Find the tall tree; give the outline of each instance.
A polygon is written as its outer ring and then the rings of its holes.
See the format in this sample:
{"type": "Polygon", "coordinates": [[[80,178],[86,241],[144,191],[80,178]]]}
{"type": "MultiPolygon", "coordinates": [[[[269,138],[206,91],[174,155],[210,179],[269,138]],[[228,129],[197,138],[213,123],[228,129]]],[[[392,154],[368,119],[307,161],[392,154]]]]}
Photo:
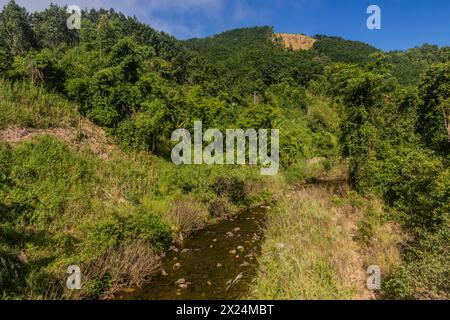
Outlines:
{"type": "Polygon", "coordinates": [[[54,48],[59,46],[62,44],[70,45],[75,44],[78,38],[77,30],[69,30],[66,25],[69,14],[67,14],[66,9],[55,4],[51,4],[47,9],[41,12],[38,12],[32,15],[32,24],[39,46],[45,48],[54,48]]]}
{"type": "Polygon", "coordinates": [[[440,150],[450,150],[450,62],[433,65],[425,74],[421,82],[419,89],[420,93],[420,97],[422,101],[419,110],[419,118],[418,127],[419,131],[424,137],[426,141],[430,146],[440,150]]]}
{"type": "Polygon", "coordinates": [[[17,56],[23,55],[31,48],[36,45],[35,36],[30,23],[30,17],[25,8],[21,7],[16,4],[14,0],[11,0],[4,8],[0,15],[0,36],[12,55],[17,56]]]}

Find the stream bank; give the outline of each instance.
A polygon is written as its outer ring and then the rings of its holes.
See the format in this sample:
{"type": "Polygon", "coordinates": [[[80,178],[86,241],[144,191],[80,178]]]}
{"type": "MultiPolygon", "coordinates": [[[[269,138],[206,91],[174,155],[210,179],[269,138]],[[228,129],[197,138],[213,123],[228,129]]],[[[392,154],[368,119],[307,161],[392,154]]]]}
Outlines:
{"type": "Polygon", "coordinates": [[[163,256],[161,273],[153,277],[151,283],[145,287],[119,297],[118,299],[133,300],[235,300],[244,297],[256,277],[258,265],[258,258],[261,253],[267,212],[270,208],[266,206],[260,206],[247,209],[236,215],[230,217],[193,234],[181,245],[171,247],[168,253],[163,256]]]}

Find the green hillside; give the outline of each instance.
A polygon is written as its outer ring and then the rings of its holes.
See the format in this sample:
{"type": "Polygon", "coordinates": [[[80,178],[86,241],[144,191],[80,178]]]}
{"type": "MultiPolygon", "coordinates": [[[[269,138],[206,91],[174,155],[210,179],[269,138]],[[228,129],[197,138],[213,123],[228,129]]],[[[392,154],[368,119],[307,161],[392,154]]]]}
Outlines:
{"type": "Polygon", "coordinates": [[[374,47],[364,43],[356,41],[351,41],[336,37],[331,37],[323,35],[317,35],[313,37],[319,40],[314,44],[314,50],[321,55],[327,56],[334,62],[352,63],[359,64],[371,62],[371,55],[380,51],[374,47]]]}
{"type": "Polygon", "coordinates": [[[0,299],[96,299],[110,296],[119,291],[148,284],[160,269],[160,261],[170,247],[199,229],[252,205],[271,205],[258,275],[244,298],[267,299],[351,299],[368,296],[365,288],[344,272],[364,276],[368,265],[383,266],[383,286],[378,298],[397,299],[449,298],[450,174],[450,60],[449,49],[428,45],[402,52],[384,52],[364,43],[320,35],[312,50],[294,51],[273,40],[272,27],[241,28],[203,39],[181,41],[113,10],[92,10],[84,13],[80,32],[63,27],[68,16],[64,8],[54,5],[32,15],[11,0],[0,14],[0,299]],[[170,160],[172,131],[182,128],[191,131],[199,119],[205,128],[280,129],[280,175],[263,178],[257,166],[175,166],[170,160]],[[75,263],[89,270],[83,290],[75,293],[65,289],[66,267],[75,263]],[[338,182],[338,191],[322,185],[338,182]]]}

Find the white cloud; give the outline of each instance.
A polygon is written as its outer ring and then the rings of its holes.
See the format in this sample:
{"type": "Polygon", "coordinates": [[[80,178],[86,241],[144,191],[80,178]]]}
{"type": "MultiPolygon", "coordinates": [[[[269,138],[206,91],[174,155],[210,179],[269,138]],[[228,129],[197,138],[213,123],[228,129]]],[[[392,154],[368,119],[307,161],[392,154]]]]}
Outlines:
{"type": "MultiPolygon", "coordinates": [[[[130,12],[136,11],[136,9],[149,11],[150,12],[168,12],[170,11],[178,13],[201,12],[217,12],[222,9],[223,4],[223,0],[141,0],[38,0],[16,0],[17,3],[25,7],[30,11],[41,10],[45,8],[51,3],[56,3],[60,5],[77,5],[83,8],[109,8],[113,8],[130,12]]],[[[9,0],[0,0],[2,6],[6,4],[9,0]]]]}
{"type": "Polygon", "coordinates": [[[152,0],[146,2],[145,6],[148,10],[153,11],[165,11],[169,10],[181,13],[198,12],[216,13],[220,12],[223,8],[223,0],[152,0]]]}
{"type": "MultiPolygon", "coordinates": [[[[50,3],[55,3],[62,6],[67,5],[77,5],[83,8],[92,8],[90,7],[98,8],[103,7],[108,8],[113,7],[121,3],[128,4],[132,4],[137,1],[130,0],[118,1],[114,0],[110,1],[104,0],[71,0],[67,1],[63,0],[38,0],[40,1],[32,0],[15,0],[17,4],[26,7],[28,11],[32,12],[37,11],[44,9],[49,6],[50,3]]],[[[0,0],[0,4],[5,5],[10,0],[0,0]]]]}
{"type": "MultiPolygon", "coordinates": [[[[45,9],[51,3],[55,3],[61,5],[77,5],[83,9],[88,8],[103,8],[107,9],[112,8],[123,13],[131,16],[135,15],[140,20],[147,23],[157,29],[184,38],[198,36],[203,36],[208,28],[209,24],[220,23],[225,23],[227,18],[236,21],[243,20],[253,13],[246,3],[246,0],[15,0],[18,4],[25,7],[31,12],[45,9]]],[[[2,7],[10,0],[0,0],[0,6],[2,7]]]]}

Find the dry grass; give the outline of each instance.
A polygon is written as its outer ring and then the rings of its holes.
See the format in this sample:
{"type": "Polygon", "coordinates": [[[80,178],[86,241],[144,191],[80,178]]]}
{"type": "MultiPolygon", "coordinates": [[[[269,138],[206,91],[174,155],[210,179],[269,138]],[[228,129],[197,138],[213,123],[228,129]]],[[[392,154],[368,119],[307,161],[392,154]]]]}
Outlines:
{"type": "Polygon", "coordinates": [[[363,199],[359,196],[353,194],[350,198],[350,202],[354,202],[354,197],[359,198],[359,203],[353,205],[354,214],[358,219],[357,234],[356,239],[360,247],[365,266],[378,265],[382,271],[382,277],[385,278],[391,274],[399,265],[401,261],[401,253],[399,248],[407,239],[407,235],[404,234],[399,226],[393,222],[387,222],[387,214],[384,208],[382,201],[378,199],[363,199]]]}
{"type": "Polygon", "coordinates": [[[208,221],[209,213],[205,205],[194,200],[195,199],[188,199],[173,201],[169,212],[167,218],[172,226],[176,229],[174,234],[176,234],[175,239],[176,242],[181,242],[191,233],[204,227],[208,221]]]}
{"type": "Polygon", "coordinates": [[[141,287],[148,283],[153,275],[159,270],[161,262],[160,258],[153,250],[151,244],[144,241],[138,241],[133,244],[121,248],[111,249],[93,262],[80,265],[82,286],[81,290],[69,290],[66,288],[67,274],[61,271],[67,269],[67,263],[64,263],[59,266],[53,266],[57,271],[52,273],[52,268],[48,269],[49,278],[36,278],[34,281],[39,283],[34,284],[40,287],[39,292],[28,292],[28,299],[35,300],[58,300],[63,298],[71,300],[90,299],[108,299],[113,298],[116,293],[131,287],[141,287]]]}
{"type": "Polygon", "coordinates": [[[390,231],[381,225],[374,235],[377,239],[377,247],[364,247],[362,243],[356,240],[358,233],[358,221],[365,216],[364,208],[356,208],[345,199],[334,195],[327,188],[311,187],[292,192],[283,199],[270,218],[267,234],[267,239],[264,245],[259,274],[250,294],[250,299],[285,299],[289,300],[306,299],[374,299],[375,295],[366,289],[366,267],[371,264],[378,264],[383,269],[387,265],[398,263],[397,240],[380,238],[380,234],[386,235],[390,231]],[[369,262],[367,258],[370,251],[375,258],[369,262]]]}
{"type": "Polygon", "coordinates": [[[277,175],[279,176],[274,176],[269,178],[265,178],[259,181],[246,181],[245,188],[245,193],[251,197],[255,197],[259,195],[266,194],[270,194],[269,199],[263,199],[270,201],[276,201],[279,199],[281,199],[287,187],[285,182],[281,175],[277,175]]]}
{"type": "Polygon", "coordinates": [[[231,203],[229,201],[227,197],[219,196],[214,199],[213,199],[209,205],[208,209],[212,216],[219,219],[224,218],[231,215],[233,211],[233,207],[231,203]]]}
{"type": "MultiPolygon", "coordinates": [[[[75,292],[76,296],[70,296],[74,299],[79,299],[93,294],[93,281],[108,278],[111,285],[103,294],[101,298],[112,298],[113,294],[130,287],[141,287],[149,282],[152,275],[160,269],[160,258],[153,250],[151,245],[144,241],[137,241],[136,243],[116,250],[112,249],[94,262],[82,268],[83,284],[82,290],[75,292]]],[[[73,295],[73,292],[69,293],[73,295]]]]}
{"type": "Polygon", "coordinates": [[[55,137],[66,143],[74,149],[84,151],[90,152],[102,159],[109,159],[112,153],[119,150],[119,149],[110,142],[104,130],[94,125],[89,120],[83,120],[82,131],[82,138],[79,140],[79,129],[72,127],[66,127],[42,129],[28,128],[10,127],[0,130],[0,138],[12,145],[17,145],[24,141],[30,140],[37,136],[48,135],[55,137]]]}

